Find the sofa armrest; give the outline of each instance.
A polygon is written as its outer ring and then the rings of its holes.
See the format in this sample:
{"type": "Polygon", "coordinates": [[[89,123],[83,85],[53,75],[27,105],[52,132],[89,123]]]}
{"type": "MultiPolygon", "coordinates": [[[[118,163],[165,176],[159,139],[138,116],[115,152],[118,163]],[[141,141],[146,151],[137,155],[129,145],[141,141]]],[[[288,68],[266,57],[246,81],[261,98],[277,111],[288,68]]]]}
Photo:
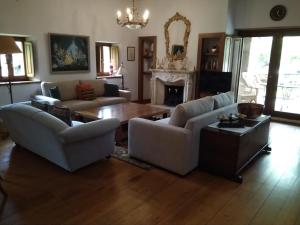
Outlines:
{"type": "Polygon", "coordinates": [[[160,123],[140,118],[134,118],[129,121],[128,140],[128,151],[130,156],[137,158],[162,167],[177,173],[183,175],[190,171],[190,166],[195,167],[191,159],[191,155],[195,159],[192,146],[192,135],[190,130],[183,128],[170,125],[164,123],[160,123]]]}
{"type": "Polygon", "coordinates": [[[125,98],[129,101],[131,100],[131,91],[127,90],[119,90],[119,93],[120,97],[124,97],[125,98]]]}
{"type": "MultiPolygon", "coordinates": [[[[159,143],[164,142],[166,142],[172,143],[179,142],[185,140],[187,136],[191,134],[190,130],[183,128],[171,125],[164,123],[157,122],[141,118],[134,118],[129,121],[129,129],[128,127],[129,136],[130,140],[137,139],[141,140],[143,143],[143,141],[147,141],[150,139],[157,140],[153,142],[159,143]],[[136,137],[139,136],[141,137],[136,137]]],[[[154,144],[156,143],[152,143],[150,144],[154,144]]]]}
{"type": "Polygon", "coordinates": [[[113,132],[114,132],[116,128],[120,125],[120,121],[116,118],[112,118],[112,119],[99,120],[68,128],[59,133],[60,138],[62,142],[64,144],[77,142],[102,136],[108,133],[113,132]]]}
{"type": "Polygon", "coordinates": [[[32,97],[34,98],[32,99],[45,102],[50,105],[54,105],[58,106],[62,105],[61,101],[58,99],[57,99],[50,97],[42,95],[36,95],[32,97]]]}

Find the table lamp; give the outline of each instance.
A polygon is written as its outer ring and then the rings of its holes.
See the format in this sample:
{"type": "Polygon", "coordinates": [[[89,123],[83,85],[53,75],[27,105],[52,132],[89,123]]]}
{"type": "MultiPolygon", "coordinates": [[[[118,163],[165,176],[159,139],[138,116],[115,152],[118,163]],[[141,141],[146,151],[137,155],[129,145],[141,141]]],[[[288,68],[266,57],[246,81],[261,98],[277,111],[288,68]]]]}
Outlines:
{"type": "Polygon", "coordinates": [[[122,62],[117,72],[117,75],[121,75],[122,77],[122,88],[124,91],[125,86],[124,88],[124,75],[127,75],[127,71],[123,64],[122,62]]]}
{"type": "MultiPolygon", "coordinates": [[[[0,36],[0,54],[6,54],[6,59],[8,70],[8,86],[10,98],[10,102],[13,103],[12,87],[11,80],[11,76],[13,73],[12,54],[15,53],[20,53],[22,52],[16,44],[14,38],[5,36],[0,36]]],[[[1,71],[1,66],[0,69],[1,71]]]]}

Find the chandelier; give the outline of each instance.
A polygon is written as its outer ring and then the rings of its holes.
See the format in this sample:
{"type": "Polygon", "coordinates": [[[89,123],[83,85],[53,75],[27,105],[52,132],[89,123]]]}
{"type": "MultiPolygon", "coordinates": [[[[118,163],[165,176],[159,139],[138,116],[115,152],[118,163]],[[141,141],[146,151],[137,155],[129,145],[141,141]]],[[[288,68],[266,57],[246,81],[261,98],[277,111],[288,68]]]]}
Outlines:
{"type": "Polygon", "coordinates": [[[146,26],[149,20],[149,11],[147,10],[145,10],[142,18],[140,17],[138,11],[136,6],[135,8],[135,0],[132,1],[132,6],[131,8],[127,8],[126,13],[127,13],[126,17],[122,19],[122,14],[120,10],[118,11],[117,12],[117,23],[123,27],[125,26],[129,29],[135,30],[133,29],[138,29],[142,28],[146,26]]]}

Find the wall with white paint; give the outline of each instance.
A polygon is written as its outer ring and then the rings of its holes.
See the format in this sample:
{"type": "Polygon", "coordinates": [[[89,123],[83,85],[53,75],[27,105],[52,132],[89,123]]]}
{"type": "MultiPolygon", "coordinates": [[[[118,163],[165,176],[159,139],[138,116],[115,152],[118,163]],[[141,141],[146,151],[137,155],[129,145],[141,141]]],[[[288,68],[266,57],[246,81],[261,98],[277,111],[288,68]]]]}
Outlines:
{"type": "MultiPolygon", "coordinates": [[[[233,33],[234,28],[283,27],[292,26],[299,26],[298,10],[300,6],[300,0],[173,0],[141,0],[136,2],[140,12],[147,8],[150,12],[150,22],[143,30],[134,31],[123,28],[116,24],[116,12],[119,8],[124,12],[131,2],[130,0],[48,0],[0,0],[0,33],[26,35],[34,42],[36,78],[45,81],[80,79],[94,79],[96,75],[95,48],[95,41],[102,41],[115,42],[120,44],[121,60],[129,73],[125,78],[125,86],[133,91],[133,100],[137,100],[138,84],[138,36],[157,36],[157,55],[160,60],[165,56],[164,23],[177,12],[187,17],[191,22],[191,30],[187,54],[192,68],[197,64],[198,33],[222,32],[233,33]],[[49,61],[48,32],[55,33],[85,35],[90,37],[90,73],[62,74],[56,75],[50,73],[49,61]],[[272,21],[269,16],[270,9],[277,4],[283,4],[287,6],[288,13],[284,20],[277,22],[272,21]],[[136,61],[127,61],[126,56],[127,46],[136,46],[136,61]]],[[[31,85],[15,85],[13,89],[16,101],[28,100],[30,95],[38,89],[38,84],[31,85]]],[[[0,86],[0,106],[9,102],[8,94],[6,86],[0,86]]],[[[145,82],[145,91],[149,96],[149,77],[145,82]]]]}
{"type": "MultiPolygon", "coordinates": [[[[128,5],[126,1],[118,0],[107,1],[107,0],[9,0],[0,0],[0,33],[5,34],[15,34],[28,36],[34,42],[36,78],[45,81],[50,81],[80,79],[94,79],[96,75],[95,46],[95,41],[103,41],[119,43],[120,49],[120,61],[124,63],[129,75],[125,79],[126,84],[133,92],[133,99],[137,99],[137,60],[132,62],[127,61],[126,56],[127,46],[137,46],[137,36],[138,31],[131,31],[125,28],[121,28],[116,22],[115,17],[118,8],[124,8],[128,5]],[[90,72],[84,73],[58,74],[50,74],[48,35],[49,31],[51,33],[59,33],[90,36],[90,72]]],[[[20,99],[29,98],[28,92],[31,90],[35,91],[37,85],[22,85],[13,89],[24,89],[24,94],[19,97],[20,99]]],[[[4,98],[7,91],[5,86],[0,86],[1,97],[0,104],[6,102],[4,98]]],[[[18,100],[18,94],[16,93],[16,97],[18,100]]]]}
{"type": "MultiPolygon", "coordinates": [[[[141,7],[142,12],[146,7],[150,12],[150,17],[149,24],[139,32],[139,36],[157,36],[157,58],[160,60],[166,56],[166,52],[164,30],[164,25],[177,11],[191,21],[191,31],[188,45],[187,54],[190,64],[190,68],[193,69],[197,63],[198,39],[198,34],[201,33],[226,32],[226,28],[228,5],[228,0],[191,0],[187,1],[183,0],[141,0],[141,7]]],[[[149,77],[145,77],[146,81],[144,82],[145,98],[150,98],[149,77]]]]}
{"type": "Polygon", "coordinates": [[[234,21],[235,25],[235,28],[258,28],[279,27],[285,27],[300,26],[299,14],[300,4],[300,0],[235,0],[235,17],[234,21]],[[269,14],[272,7],[279,4],[285,5],[287,9],[287,15],[283,20],[279,21],[275,21],[271,20],[269,14]]]}

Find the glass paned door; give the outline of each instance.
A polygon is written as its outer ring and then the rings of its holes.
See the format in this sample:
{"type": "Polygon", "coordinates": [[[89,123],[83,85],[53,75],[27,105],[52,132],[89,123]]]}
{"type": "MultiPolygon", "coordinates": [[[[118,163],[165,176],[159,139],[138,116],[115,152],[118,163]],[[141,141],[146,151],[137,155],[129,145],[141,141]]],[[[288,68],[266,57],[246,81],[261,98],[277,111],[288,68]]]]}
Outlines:
{"type": "Polygon", "coordinates": [[[275,106],[275,111],[290,113],[296,114],[300,114],[300,43],[300,36],[284,36],[282,42],[282,47],[280,64],[279,75],[278,79],[275,106]]]}
{"type": "Polygon", "coordinates": [[[262,104],[265,104],[266,88],[267,84],[272,45],[273,39],[272,35],[267,37],[247,37],[243,38],[243,43],[241,63],[239,79],[238,96],[237,100],[240,104],[240,102],[254,102],[262,104]]]}

